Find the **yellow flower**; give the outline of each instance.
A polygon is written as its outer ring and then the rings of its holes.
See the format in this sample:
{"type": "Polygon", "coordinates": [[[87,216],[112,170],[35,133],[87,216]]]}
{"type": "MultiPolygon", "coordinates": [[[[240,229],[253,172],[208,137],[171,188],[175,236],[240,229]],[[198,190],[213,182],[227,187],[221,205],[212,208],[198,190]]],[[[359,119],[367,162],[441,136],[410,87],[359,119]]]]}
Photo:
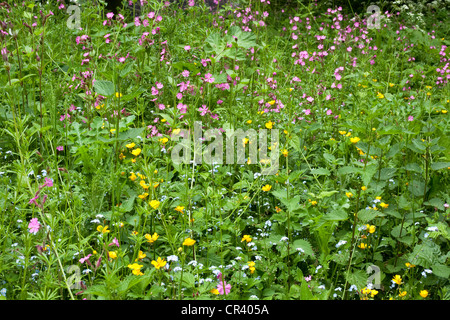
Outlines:
{"type": "Polygon", "coordinates": [[[390,83],[389,82],[389,86],[392,87],[396,84],[390,83]]]}
{"type": "Polygon", "coordinates": [[[184,206],[177,206],[175,209],[175,211],[177,211],[181,213],[183,213],[184,209],[184,206]]]}
{"type": "Polygon", "coordinates": [[[248,262],[249,269],[251,274],[253,274],[255,270],[255,262],[251,261],[248,262]]]}
{"type": "Polygon", "coordinates": [[[242,140],[244,147],[249,141],[249,139],[247,138],[243,138],[242,140]]]}
{"type": "Polygon", "coordinates": [[[289,88],[289,92],[293,91],[295,89],[293,88],[289,88]]]}
{"type": "Polygon", "coordinates": [[[280,208],[276,206],[275,209],[277,213],[281,212],[283,210],[281,209],[280,208]]]}
{"type": "Polygon", "coordinates": [[[360,138],[358,137],[354,137],[350,138],[350,141],[355,144],[356,143],[360,141],[360,138]]]}
{"type": "Polygon", "coordinates": [[[114,134],[113,133],[117,130],[115,129],[110,129],[110,133],[114,134]]]}
{"type": "Polygon", "coordinates": [[[137,263],[132,263],[134,264],[129,264],[128,267],[129,268],[133,270],[140,270],[143,266],[144,265],[140,265],[137,263]]]}
{"type": "Polygon", "coordinates": [[[266,185],[262,187],[262,191],[265,191],[266,192],[271,190],[272,186],[267,184],[268,185],[266,185]]]}
{"type": "Polygon", "coordinates": [[[395,275],[392,279],[393,282],[399,285],[402,283],[402,279],[400,275],[395,275]]]}
{"type": "Polygon", "coordinates": [[[114,259],[118,258],[117,257],[117,255],[116,251],[109,251],[108,254],[109,254],[109,258],[114,259]]]}
{"type": "Polygon", "coordinates": [[[282,152],[283,156],[287,157],[288,155],[288,150],[284,149],[282,152]]]}
{"type": "Polygon", "coordinates": [[[411,268],[415,267],[415,265],[408,262],[404,264],[407,266],[405,267],[411,268]]]}
{"type": "Polygon", "coordinates": [[[219,295],[219,292],[217,288],[215,288],[210,291],[212,294],[219,295]]]}
{"type": "Polygon", "coordinates": [[[166,137],[164,137],[158,140],[163,144],[164,144],[168,142],[168,138],[166,137]]]}
{"type": "Polygon", "coordinates": [[[384,97],[384,95],[382,93],[378,92],[377,96],[379,99],[383,99],[384,97]]]}
{"type": "Polygon", "coordinates": [[[151,264],[155,266],[156,269],[160,269],[160,268],[165,266],[167,262],[168,261],[164,261],[166,260],[160,258],[159,256],[158,258],[155,262],[155,260],[151,261],[151,264]]]}
{"type": "Polygon", "coordinates": [[[379,291],[372,289],[370,295],[371,293],[371,296],[372,298],[379,293],[377,292],[379,291]]]}
{"type": "Polygon", "coordinates": [[[275,104],[276,101],[274,100],[272,100],[267,103],[271,105],[275,104]]]}
{"type": "Polygon", "coordinates": [[[147,193],[145,193],[137,196],[141,199],[145,199],[149,194],[147,193]]]}
{"type": "Polygon", "coordinates": [[[97,227],[97,231],[100,232],[104,233],[102,234],[109,233],[110,231],[109,229],[108,231],[108,226],[104,226],[104,227],[100,225],[97,227]]]}
{"type": "Polygon", "coordinates": [[[147,240],[147,242],[152,243],[156,241],[159,237],[159,236],[156,232],[152,235],[148,234],[145,234],[144,236],[147,240]]]}
{"type": "Polygon", "coordinates": [[[252,241],[252,239],[250,235],[244,235],[241,241],[241,242],[246,241],[247,243],[252,241]]]}
{"type": "Polygon", "coordinates": [[[140,182],[140,186],[144,189],[147,190],[149,187],[150,186],[146,184],[144,180],[141,180],[140,182]]]}
{"type": "Polygon", "coordinates": [[[273,128],[273,124],[275,124],[271,121],[270,121],[265,124],[265,125],[267,129],[272,129],[273,128]]]}
{"type": "Polygon", "coordinates": [[[426,290],[421,290],[419,294],[420,294],[421,297],[426,298],[428,295],[428,291],[426,290]]]}
{"type": "Polygon", "coordinates": [[[344,131],[340,131],[338,132],[342,135],[344,135],[348,132],[344,131]]]}
{"type": "Polygon", "coordinates": [[[149,204],[150,204],[151,207],[156,210],[159,206],[160,204],[161,203],[157,200],[151,200],[149,204]]]}
{"type": "Polygon", "coordinates": [[[252,120],[247,120],[246,122],[247,124],[251,124],[252,122],[252,120]]]}
{"type": "Polygon", "coordinates": [[[193,244],[197,241],[190,238],[187,238],[184,240],[182,245],[185,246],[190,246],[195,245],[193,244]]]}
{"type": "Polygon", "coordinates": [[[178,128],[173,130],[173,134],[175,134],[176,135],[180,133],[181,129],[178,128]]]}
{"type": "Polygon", "coordinates": [[[167,121],[167,120],[163,118],[162,120],[161,118],[161,122],[164,123],[167,121]]]}
{"type": "Polygon", "coordinates": [[[132,143],[126,144],[126,147],[130,149],[134,148],[135,147],[135,143],[133,141],[132,143]]]}
{"type": "Polygon", "coordinates": [[[376,199],[377,200],[381,200],[381,196],[377,196],[376,199]]]}
{"type": "Polygon", "coordinates": [[[134,231],[131,232],[131,235],[135,236],[138,235],[139,232],[138,232],[134,230],[134,231]]]}
{"type": "Polygon", "coordinates": [[[146,256],[145,252],[144,254],[143,251],[140,250],[138,254],[138,255],[137,259],[140,260],[144,259],[146,256]]]}
{"type": "Polygon", "coordinates": [[[116,92],[115,94],[116,98],[122,97],[123,96],[122,93],[120,93],[116,92]]]}
{"type": "Polygon", "coordinates": [[[406,296],[407,292],[408,291],[401,291],[400,290],[399,297],[403,297],[406,296]]]}
{"type": "Polygon", "coordinates": [[[345,193],[348,198],[352,197],[354,195],[350,192],[347,192],[345,193]]]}
{"type": "Polygon", "coordinates": [[[97,251],[95,250],[93,250],[92,254],[95,255],[97,254],[97,251]]]}
{"type": "Polygon", "coordinates": [[[441,113],[445,114],[449,111],[446,110],[441,110],[441,113]]]}
{"type": "Polygon", "coordinates": [[[136,149],[131,152],[134,156],[138,156],[141,152],[141,150],[142,149],[138,148],[136,149]]]}
{"type": "Polygon", "coordinates": [[[313,200],[315,201],[312,201],[311,203],[313,206],[317,204],[317,201],[313,200]]]}
{"type": "Polygon", "coordinates": [[[386,208],[390,205],[383,202],[381,202],[380,205],[382,208],[386,208]]]}
{"type": "Polygon", "coordinates": [[[371,234],[375,232],[376,228],[374,225],[368,225],[367,223],[366,228],[366,229],[370,234],[371,232],[371,234]]]}
{"type": "Polygon", "coordinates": [[[357,246],[362,249],[366,249],[367,248],[367,244],[363,243],[361,243],[357,246]]]}
{"type": "Polygon", "coordinates": [[[366,186],[362,186],[361,189],[361,190],[366,191],[367,189],[367,187],[366,186]]]}

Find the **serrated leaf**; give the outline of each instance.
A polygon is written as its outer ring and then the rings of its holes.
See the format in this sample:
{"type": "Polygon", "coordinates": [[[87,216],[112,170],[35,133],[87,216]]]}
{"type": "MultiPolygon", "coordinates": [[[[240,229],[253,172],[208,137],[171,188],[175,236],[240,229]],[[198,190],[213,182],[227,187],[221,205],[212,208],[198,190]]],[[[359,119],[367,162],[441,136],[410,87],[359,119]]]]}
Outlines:
{"type": "Polygon", "coordinates": [[[114,95],[115,91],[115,89],[114,85],[111,81],[103,80],[96,80],[94,84],[94,91],[99,94],[106,97],[110,97],[114,95]]]}
{"type": "Polygon", "coordinates": [[[431,164],[431,169],[434,170],[438,170],[450,167],[450,162],[435,162],[431,164]]]}

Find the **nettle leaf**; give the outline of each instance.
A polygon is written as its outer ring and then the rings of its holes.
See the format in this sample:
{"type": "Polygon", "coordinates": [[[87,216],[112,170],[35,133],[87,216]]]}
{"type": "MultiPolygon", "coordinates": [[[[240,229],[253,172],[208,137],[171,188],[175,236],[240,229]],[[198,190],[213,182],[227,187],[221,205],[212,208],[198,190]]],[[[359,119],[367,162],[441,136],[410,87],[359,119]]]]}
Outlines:
{"type": "Polygon", "coordinates": [[[111,81],[103,80],[96,80],[94,84],[94,88],[95,92],[103,96],[108,97],[112,97],[115,93],[115,89],[114,85],[111,81]]]}
{"type": "Polygon", "coordinates": [[[434,170],[438,170],[450,167],[450,162],[435,162],[431,164],[431,169],[434,170]]]}
{"type": "Polygon", "coordinates": [[[293,252],[299,252],[310,256],[314,256],[314,252],[312,247],[310,243],[306,240],[301,239],[297,239],[296,241],[295,239],[292,245],[292,249],[296,251],[293,252]]]}
{"type": "Polygon", "coordinates": [[[311,169],[310,172],[312,175],[327,175],[327,176],[331,174],[329,170],[326,168],[318,168],[316,169],[311,169]]]}

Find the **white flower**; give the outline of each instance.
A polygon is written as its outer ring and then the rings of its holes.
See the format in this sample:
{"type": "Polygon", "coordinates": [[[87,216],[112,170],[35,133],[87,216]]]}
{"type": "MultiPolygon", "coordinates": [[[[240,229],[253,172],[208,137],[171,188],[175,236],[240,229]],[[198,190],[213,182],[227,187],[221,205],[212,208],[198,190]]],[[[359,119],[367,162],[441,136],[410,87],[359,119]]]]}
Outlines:
{"type": "Polygon", "coordinates": [[[178,257],[175,255],[171,255],[167,257],[167,260],[168,262],[171,261],[177,262],[178,261],[178,257]]]}
{"type": "Polygon", "coordinates": [[[172,270],[175,272],[181,271],[183,269],[180,267],[176,267],[172,270]]]}
{"type": "Polygon", "coordinates": [[[438,230],[439,229],[435,226],[431,227],[426,228],[428,229],[426,230],[431,231],[437,232],[438,230]]]}
{"type": "Polygon", "coordinates": [[[281,242],[282,241],[286,241],[287,242],[288,241],[288,237],[285,236],[281,238],[280,241],[281,242]]]}
{"type": "Polygon", "coordinates": [[[336,248],[338,248],[342,245],[347,243],[348,242],[344,240],[340,240],[336,245],[336,248]]]}
{"type": "Polygon", "coordinates": [[[189,262],[188,265],[193,265],[195,268],[197,265],[197,261],[193,260],[189,262]]]}

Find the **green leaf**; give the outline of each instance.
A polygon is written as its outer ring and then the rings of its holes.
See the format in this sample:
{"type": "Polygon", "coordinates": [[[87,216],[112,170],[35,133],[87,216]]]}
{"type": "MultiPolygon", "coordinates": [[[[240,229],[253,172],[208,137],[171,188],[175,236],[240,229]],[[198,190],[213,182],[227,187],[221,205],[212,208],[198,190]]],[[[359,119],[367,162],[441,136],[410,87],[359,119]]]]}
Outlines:
{"type": "Polygon", "coordinates": [[[346,166],[345,166],[338,169],[338,174],[343,175],[344,175],[352,173],[360,173],[360,169],[356,167],[346,166]]]}
{"type": "Polygon", "coordinates": [[[436,265],[432,265],[431,268],[433,272],[436,276],[441,277],[447,279],[450,277],[450,267],[447,266],[442,264],[434,264],[436,265]]]}
{"type": "Polygon", "coordinates": [[[111,81],[101,80],[96,80],[94,84],[94,88],[95,92],[103,96],[107,97],[111,97],[113,96],[115,92],[115,88],[113,83],[111,81]]]}
{"type": "Polygon", "coordinates": [[[310,256],[314,256],[314,253],[311,244],[306,240],[301,239],[297,239],[296,241],[295,239],[292,245],[292,249],[296,251],[293,252],[302,252],[302,253],[310,256]],[[297,250],[299,248],[302,250],[297,250]]]}
{"type": "Polygon", "coordinates": [[[327,175],[327,176],[331,174],[329,170],[326,168],[318,168],[316,169],[311,169],[310,173],[313,175],[327,175]]]}
{"type": "Polygon", "coordinates": [[[434,170],[438,170],[450,167],[450,162],[435,162],[431,164],[431,169],[434,170]]]}
{"type": "Polygon", "coordinates": [[[347,220],[348,217],[347,212],[346,213],[343,209],[339,209],[337,210],[331,211],[331,212],[324,215],[323,217],[325,220],[332,221],[342,221],[347,220]]]}

